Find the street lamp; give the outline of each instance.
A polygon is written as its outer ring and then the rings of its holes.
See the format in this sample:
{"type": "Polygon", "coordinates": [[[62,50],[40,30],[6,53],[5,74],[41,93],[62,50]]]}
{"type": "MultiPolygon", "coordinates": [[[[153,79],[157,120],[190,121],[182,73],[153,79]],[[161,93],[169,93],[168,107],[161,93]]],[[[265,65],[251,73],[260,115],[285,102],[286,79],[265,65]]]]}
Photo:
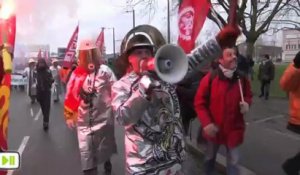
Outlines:
{"type": "Polygon", "coordinates": [[[113,50],[114,58],[116,58],[115,47],[115,28],[114,27],[110,28],[109,27],[104,29],[111,29],[113,32],[113,50]]]}
{"type": "Polygon", "coordinates": [[[167,38],[169,44],[170,42],[170,5],[169,0],[167,0],[167,38]]]}
{"type": "Polygon", "coordinates": [[[126,13],[132,13],[133,23],[133,29],[135,26],[135,10],[133,9],[131,10],[127,10],[126,13]]]}

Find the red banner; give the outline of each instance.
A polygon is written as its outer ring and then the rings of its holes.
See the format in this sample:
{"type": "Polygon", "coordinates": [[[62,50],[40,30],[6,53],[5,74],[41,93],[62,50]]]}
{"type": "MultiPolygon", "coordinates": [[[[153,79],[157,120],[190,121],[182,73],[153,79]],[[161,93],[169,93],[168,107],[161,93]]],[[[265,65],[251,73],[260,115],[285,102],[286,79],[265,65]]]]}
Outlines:
{"type": "Polygon", "coordinates": [[[191,50],[194,49],[195,45],[195,41],[202,28],[206,18],[211,6],[210,2],[207,0],[183,0],[181,4],[180,5],[178,13],[178,25],[179,29],[178,44],[182,47],[185,52],[186,53],[190,53],[191,50]]]}
{"type": "Polygon", "coordinates": [[[71,67],[71,65],[75,58],[77,43],[78,38],[79,26],[77,26],[68,44],[68,45],[65,56],[64,61],[64,67],[71,67]]]}
{"type": "Polygon", "coordinates": [[[100,50],[102,55],[103,55],[104,49],[104,29],[103,27],[96,41],[96,45],[100,50]]]}
{"type": "Polygon", "coordinates": [[[9,104],[10,94],[10,89],[11,75],[9,74],[5,74],[1,83],[0,88],[0,128],[0,148],[3,152],[3,150],[7,150],[7,135],[8,117],[9,104]]]}
{"type": "MultiPolygon", "coordinates": [[[[0,10],[0,45],[9,44],[11,47],[1,50],[2,53],[0,59],[1,64],[0,65],[0,152],[7,151],[8,147],[7,142],[7,133],[8,127],[10,98],[11,76],[9,72],[13,71],[12,70],[12,60],[11,55],[7,52],[13,52],[14,48],[15,41],[16,25],[16,16],[14,12],[14,1],[10,0],[6,0],[2,2],[0,10]]],[[[7,174],[7,171],[0,171],[0,175],[4,175],[7,174]]]]}
{"type": "Polygon", "coordinates": [[[37,56],[38,59],[42,58],[42,52],[40,48],[37,56]]]}

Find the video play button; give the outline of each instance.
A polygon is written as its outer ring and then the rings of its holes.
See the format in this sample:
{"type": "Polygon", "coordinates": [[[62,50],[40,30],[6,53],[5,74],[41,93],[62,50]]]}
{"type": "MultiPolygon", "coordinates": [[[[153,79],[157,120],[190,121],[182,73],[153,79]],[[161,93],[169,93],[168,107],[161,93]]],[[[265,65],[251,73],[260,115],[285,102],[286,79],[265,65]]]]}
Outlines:
{"type": "Polygon", "coordinates": [[[0,152],[0,169],[18,169],[20,166],[20,156],[18,152],[0,152]]]}

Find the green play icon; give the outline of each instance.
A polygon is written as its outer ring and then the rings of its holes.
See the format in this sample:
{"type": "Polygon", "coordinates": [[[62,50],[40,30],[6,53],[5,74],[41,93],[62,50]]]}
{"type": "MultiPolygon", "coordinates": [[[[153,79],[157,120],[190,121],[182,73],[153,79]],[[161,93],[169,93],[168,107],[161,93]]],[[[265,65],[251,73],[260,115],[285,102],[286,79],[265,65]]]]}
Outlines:
{"type": "Polygon", "coordinates": [[[5,157],[7,156],[2,156],[2,165],[7,165],[5,164],[9,163],[9,165],[14,165],[15,159],[15,157],[13,156],[5,157]]]}
{"type": "Polygon", "coordinates": [[[7,157],[3,156],[2,159],[2,164],[4,165],[8,163],[9,161],[9,159],[7,157]]]}

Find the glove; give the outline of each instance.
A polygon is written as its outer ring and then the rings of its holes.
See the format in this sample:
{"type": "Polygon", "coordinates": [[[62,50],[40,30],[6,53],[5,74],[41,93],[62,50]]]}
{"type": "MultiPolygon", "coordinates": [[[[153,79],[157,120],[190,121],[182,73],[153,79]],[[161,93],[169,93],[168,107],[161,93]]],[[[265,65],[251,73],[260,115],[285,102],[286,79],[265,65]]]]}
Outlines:
{"type": "Polygon", "coordinates": [[[215,124],[211,123],[209,124],[203,128],[204,132],[209,136],[211,137],[215,137],[217,132],[219,131],[219,129],[215,124]]]}
{"type": "Polygon", "coordinates": [[[293,61],[294,63],[294,67],[296,68],[300,68],[300,52],[298,52],[293,61]]]}
{"type": "Polygon", "coordinates": [[[85,89],[81,88],[80,91],[79,96],[80,94],[80,98],[84,101],[85,104],[90,104],[92,101],[93,96],[94,98],[94,93],[89,93],[83,90],[85,89]]]}
{"type": "Polygon", "coordinates": [[[67,119],[66,122],[67,127],[70,129],[72,129],[76,127],[76,121],[72,119],[67,119]]]}
{"type": "Polygon", "coordinates": [[[240,102],[240,111],[242,114],[246,114],[249,110],[249,104],[246,102],[240,102]]]}
{"type": "Polygon", "coordinates": [[[224,49],[227,47],[234,47],[237,39],[238,37],[241,33],[240,29],[236,26],[227,25],[217,34],[216,39],[218,42],[221,48],[224,49]]]}
{"type": "Polygon", "coordinates": [[[151,92],[153,88],[158,87],[160,85],[157,81],[150,78],[149,76],[145,75],[140,79],[139,86],[139,90],[143,96],[147,98],[148,99],[151,92]]]}

